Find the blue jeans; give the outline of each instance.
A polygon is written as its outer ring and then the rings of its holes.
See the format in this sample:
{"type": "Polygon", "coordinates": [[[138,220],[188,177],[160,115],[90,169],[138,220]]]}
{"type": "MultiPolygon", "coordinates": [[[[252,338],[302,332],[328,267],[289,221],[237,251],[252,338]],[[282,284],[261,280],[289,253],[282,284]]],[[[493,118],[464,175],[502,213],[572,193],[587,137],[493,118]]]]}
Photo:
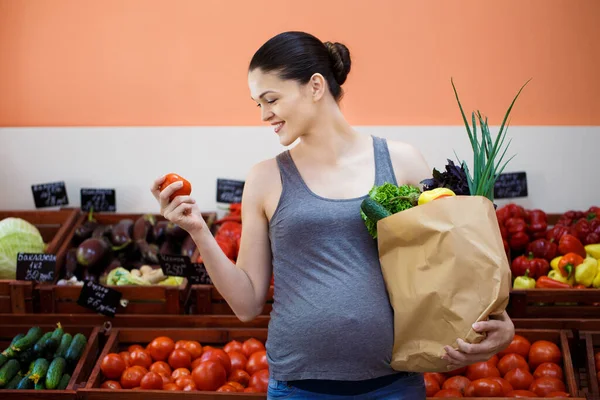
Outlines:
{"type": "Polygon", "coordinates": [[[308,400],[312,399],[321,400],[347,400],[351,399],[360,400],[426,400],[426,392],[423,374],[410,374],[397,380],[391,384],[371,392],[355,396],[344,396],[315,393],[302,390],[288,385],[286,381],[269,380],[267,396],[267,400],[278,400],[282,399],[299,400],[308,400]]]}

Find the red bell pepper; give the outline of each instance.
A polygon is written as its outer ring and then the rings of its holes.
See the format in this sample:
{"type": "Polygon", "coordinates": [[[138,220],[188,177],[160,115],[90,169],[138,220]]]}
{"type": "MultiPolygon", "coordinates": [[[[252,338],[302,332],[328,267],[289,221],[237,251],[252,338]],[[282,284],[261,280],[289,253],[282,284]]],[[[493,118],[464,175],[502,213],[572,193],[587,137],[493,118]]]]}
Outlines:
{"type": "Polygon", "coordinates": [[[558,248],[557,244],[546,239],[537,239],[530,243],[527,248],[528,252],[532,253],[535,258],[541,258],[550,261],[555,258],[557,254],[558,248]]]}
{"type": "Polygon", "coordinates": [[[587,235],[585,243],[586,245],[591,244],[595,244],[600,243],[600,234],[598,233],[593,232],[587,235]]]}
{"type": "Polygon", "coordinates": [[[569,233],[569,229],[567,227],[563,226],[555,225],[555,226],[546,232],[546,239],[550,240],[550,241],[558,244],[563,235],[569,233]]]}
{"type": "Polygon", "coordinates": [[[571,253],[575,253],[584,258],[586,257],[586,252],[584,247],[580,240],[574,236],[569,234],[564,234],[561,238],[559,242],[558,249],[559,254],[564,255],[571,253]]]}
{"type": "Polygon", "coordinates": [[[537,279],[536,284],[536,288],[562,289],[568,289],[573,287],[567,283],[560,282],[553,279],[547,276],[542,276],[537,279]]]}
{"type": "Polygon", "coordinates": [[[525,218],[526,216],[526,212],[524,208],[516,204],[512,203],[506,206],[509,212],[510,217],[525,218]]]}
{"type": "Polygon", "coordinates": [[[509,207],[505,206],[496,210],[496,215],[500,226],[502,226],[505,224],[506,220],[510,218],[510,212],[509,207]]]}
{"type": "Polygon", "coordinates": [[[530,233],[545,232],[548,226],[547,223],[547,217],[546,213],[541,210],[536,209],[528,211],[527,218],[528,226],[528,230],[530,233]]]}
{"type": "Polygon", "coordinates": [[[575,273],[576,269],[579,265],[583,263],[584,258],[579,255],[575,253],[566,253],[560,260],[558,264],[558,269],[562,276],[569,278],[575,273]]]}
{"type": "Polygon", "coordinates": [[[522,255],[514,259],[511,266],[511,270],[514,276],[524,276],[526,275],[535,279],[548,273],[550,267],[548,263],[545,259],[538,258],[534,258],[531,252],[528,256],[522,255]]]}
{"type": "Polygon", "coordinates": [[[583,244],[588,234],[592,232],[589,222],[585,219],[580,219],[570,227],[570,233],[574,236],[578,238],[583,244]]]}
{"type": "Polygon", "coordinates": [[[530,239],[528,235],[524,232],[518,232],[513,235],[511,235],[508,242],[511,249],[511,250],[518,251],[526,249],[530,239]]]}
{"type": "Polygon", "coordinates": [[[506,221],[505,226],[507,230],[509,235],[511,235],[515,234],[519,232],[526,232],[527,225],[524,219],[522,218],[511,217],[506,221]]]}

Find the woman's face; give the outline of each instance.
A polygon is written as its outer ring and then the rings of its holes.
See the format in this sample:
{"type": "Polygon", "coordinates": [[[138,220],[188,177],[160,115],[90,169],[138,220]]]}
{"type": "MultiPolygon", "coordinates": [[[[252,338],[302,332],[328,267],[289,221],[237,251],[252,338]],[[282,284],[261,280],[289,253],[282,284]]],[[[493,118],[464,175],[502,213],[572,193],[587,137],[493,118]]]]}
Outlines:
{"type": "Polygon", "coordinates": [[[317,107],[309,84],[303,85],[294,80],[281,80],[276,72],[265,73],[257,68],[248,73],[248,82],[251,96],[260,108],[262,120],[272,125],[275,133],[279,136],[280,143],[284,146],[289,146],[297,139],[309,132],[316,115],[317,107]]]}

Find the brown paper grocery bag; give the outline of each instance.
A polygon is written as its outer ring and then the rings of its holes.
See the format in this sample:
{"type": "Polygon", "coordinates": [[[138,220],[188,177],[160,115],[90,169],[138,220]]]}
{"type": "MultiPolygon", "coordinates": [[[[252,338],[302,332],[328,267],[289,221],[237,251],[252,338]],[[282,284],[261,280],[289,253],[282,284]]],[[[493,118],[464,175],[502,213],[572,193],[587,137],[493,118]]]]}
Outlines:
{"type": "Polygon", "coordinates": [[[447,362],[440,357],[445,353],[443,347],[447,345],[457,348],[456,338],[461,338],[469,343],[479,343],[484,337],[472,330],[472,324],[503,312],[508,304],[511,276],[493,204],[487,198],[480,196],[458,196],[443,198],[398,213],[378,221],[378,246],[383,275],[394,312],[394,343],[391,367],[399,371],[428,372],[443,372],[449,370],[447,362]]]}

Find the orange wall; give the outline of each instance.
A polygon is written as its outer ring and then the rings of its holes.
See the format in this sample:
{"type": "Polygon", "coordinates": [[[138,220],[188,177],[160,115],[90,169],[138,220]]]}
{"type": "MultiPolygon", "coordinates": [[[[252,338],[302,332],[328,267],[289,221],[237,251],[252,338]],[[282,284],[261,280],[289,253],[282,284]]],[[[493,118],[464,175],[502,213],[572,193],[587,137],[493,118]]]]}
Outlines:
{"type": "Polygon", "coordinates": [[[42,1],[0,0],[0,126],[60,126],[260,125],[259,112],[249,98],[245,69],[254,51],[272,35],[285,30],[306,30],[325,40],[344,41],[350,49],[354,62],[343,105],[350,122],[360,125],[460,125],[461,121],[449,80],[453,76],[466,109],[478,108],[490,116],[490,123],[498,123],[521,83],[533,78],[516,105],[512,125],[600,125],[600,0],[518,0],[488,1],[474,0],[434,1],[382,0],[358,1],[336,0],[249,1],[193,0],[62,0],[42,1]]]}

